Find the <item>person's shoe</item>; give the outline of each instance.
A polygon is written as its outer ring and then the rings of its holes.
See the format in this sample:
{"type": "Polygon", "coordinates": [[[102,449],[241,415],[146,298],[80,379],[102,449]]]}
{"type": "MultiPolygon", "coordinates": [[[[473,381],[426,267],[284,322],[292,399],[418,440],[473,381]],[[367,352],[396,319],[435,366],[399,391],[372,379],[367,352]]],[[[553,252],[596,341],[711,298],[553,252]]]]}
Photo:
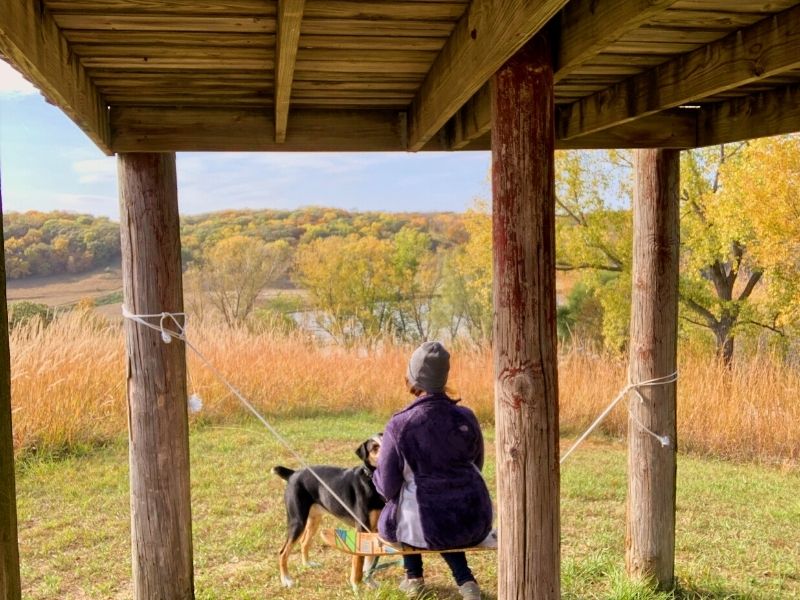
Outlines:
{"type": "Polygon", "coordinates": [[[480,589],[476,581],[470,581],[461,585],[458,589],[461,596],[464,600],[481,600],[481,594],[480,589]]]}
{"type": "Polygon", "coordinates": [[[423,576],[418,578],[404,578],[399,585],[399,589],[404,592],[407,596],[412,597],[419,596],[424,590],[425,583],[423,576]]]}

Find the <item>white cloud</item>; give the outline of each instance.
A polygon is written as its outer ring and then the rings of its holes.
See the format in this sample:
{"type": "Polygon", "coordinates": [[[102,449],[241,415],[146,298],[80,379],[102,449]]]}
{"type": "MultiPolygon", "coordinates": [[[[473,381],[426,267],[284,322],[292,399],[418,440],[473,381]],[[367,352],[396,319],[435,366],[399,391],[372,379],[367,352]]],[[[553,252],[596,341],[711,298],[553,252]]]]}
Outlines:
{"type": "Polygon", "coordinates": [[[37,89],[8,64],[0,59],[0,96],[28,95],[37,93],[37,89]]]}
{"type": "Polygon", "coordinates": [[[72,163],[72,170],[78,174],[78,182],[86,184],[108,182],[116,181],[117,173],[117,166],[115,157],[103,157],[105,158],[79,160],[72,163]]]}

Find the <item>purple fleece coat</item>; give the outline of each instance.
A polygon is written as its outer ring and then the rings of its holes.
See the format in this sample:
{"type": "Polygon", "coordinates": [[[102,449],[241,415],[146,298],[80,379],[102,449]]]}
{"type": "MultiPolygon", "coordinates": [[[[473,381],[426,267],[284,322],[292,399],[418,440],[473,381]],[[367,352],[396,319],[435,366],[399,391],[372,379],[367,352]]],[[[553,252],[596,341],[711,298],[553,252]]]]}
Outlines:
{"type": "Polygon", "coordinates": [[[416,499],[422,532],[428,549],[443,549],[469,547],[482,541],[490,533],[492,525],[492,507],[489,493],[480,471],[483,465],[484,449],[482,434],[474,413],[467,408],[459,406],[444,393],[420,397],[392,417],[384,431],[377,469],[373,478],[377,489],[387,501],[379,519],[379,534],[389,541],[408,541],[397,539],[399,509],[398,504],[410,473],[416,488],[416,499]]]}

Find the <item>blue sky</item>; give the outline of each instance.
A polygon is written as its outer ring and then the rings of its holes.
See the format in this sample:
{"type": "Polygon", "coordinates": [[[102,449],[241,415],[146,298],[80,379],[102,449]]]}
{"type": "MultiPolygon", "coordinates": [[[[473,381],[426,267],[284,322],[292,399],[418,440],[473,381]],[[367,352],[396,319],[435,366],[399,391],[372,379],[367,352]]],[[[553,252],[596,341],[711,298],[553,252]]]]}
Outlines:
{"type": "MultiPolygon", "coordinates": [[[[336,207],[351,210],[424,211],[462,211],[471,206],[476,198],[489,198],[489,152],[463,152],[459,153],[380,153],[364,154],[342,153],[179,153],[178,158],[179,200],[181,213],[194,214],[232,208],[292,208],[311,205],[336,207]]],[[[104,156],[73,123],[56,108],[46,103],[36,90],[0,60],[0,162],[4,211],[15,211],[56,209],[118,217],[115,159],[104,156]]]]}

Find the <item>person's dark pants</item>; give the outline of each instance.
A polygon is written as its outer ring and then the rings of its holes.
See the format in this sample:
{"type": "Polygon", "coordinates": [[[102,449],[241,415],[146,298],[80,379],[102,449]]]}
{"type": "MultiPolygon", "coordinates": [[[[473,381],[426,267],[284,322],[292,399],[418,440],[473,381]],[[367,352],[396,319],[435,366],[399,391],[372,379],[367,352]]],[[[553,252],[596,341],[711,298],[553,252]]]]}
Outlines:
{"type": "MultiPolygon", "coordinates": [[[[468,565],[465,552],[449,552],[440,554],[449,567],[457,585],[460,586],[469,581],[476,581],[468,565]]],[[[407,554],[403,556],[404,568],[406,572],[406,577],[410,579],[423,577],[423,560],[421,554],[407,554]]]]}

